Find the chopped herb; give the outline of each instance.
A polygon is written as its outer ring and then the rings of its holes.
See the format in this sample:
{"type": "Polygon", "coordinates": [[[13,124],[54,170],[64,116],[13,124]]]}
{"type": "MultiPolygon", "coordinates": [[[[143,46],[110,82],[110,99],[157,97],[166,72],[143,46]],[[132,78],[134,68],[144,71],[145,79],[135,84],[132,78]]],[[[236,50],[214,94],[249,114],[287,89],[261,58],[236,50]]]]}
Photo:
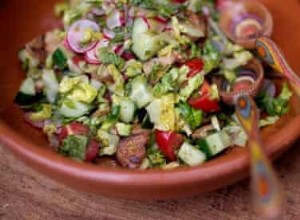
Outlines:
{"type": "Polygon", "coordinates": [[[59,69],[64,70],[67,66],[67,59],[65,55],[64,54],[61,49],[58,48],[54,53],[53,56],[53,61],[54,65],[56,65],[59,69]]]}
{"type": "Polygon", "coordinates": [[[87,144],[88,146],[88,137],[80,135],[71,135],[64,139],[62,147],[59,148],[59,152],[64,155],[67,156],[68,156],[76,160],[82,161],[85,159],[87,144]]]}

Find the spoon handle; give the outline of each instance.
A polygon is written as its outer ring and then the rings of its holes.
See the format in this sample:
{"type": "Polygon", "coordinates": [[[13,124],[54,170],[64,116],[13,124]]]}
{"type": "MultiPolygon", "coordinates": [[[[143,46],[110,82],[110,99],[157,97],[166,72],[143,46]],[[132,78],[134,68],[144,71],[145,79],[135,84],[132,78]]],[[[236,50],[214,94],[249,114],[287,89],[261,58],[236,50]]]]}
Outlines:
{"type": "Polygon", "coordinates": [[[257,54],[267,63],[274,69],[285,76],[288,80],[289,80],[290,84],[299,98],[300,98],[300,79],[299,77],[291,68],[284,57],[283,53],[281,51],[274,41],[267,37],[259,37],[256,42],[256,46],[257,54]]]}
{"type": "Polygon", "coordinates": [[[251,97],[246,95],[242,95],[237,97],[236,104],[236,114],[244,130],[248,136],[249,140],[248,145],[250,151],[251,163],[251,186],[253,206],[259,215],[265,218],[272,219],[279,219],[282,214],[283,210],[283,195],[282,190],[274,170],[273,169],[270,161],[267,157],[263,149],[262,143],[260,137],[258,127],[258,112],[256,106],[254,102],[251,97]]]}

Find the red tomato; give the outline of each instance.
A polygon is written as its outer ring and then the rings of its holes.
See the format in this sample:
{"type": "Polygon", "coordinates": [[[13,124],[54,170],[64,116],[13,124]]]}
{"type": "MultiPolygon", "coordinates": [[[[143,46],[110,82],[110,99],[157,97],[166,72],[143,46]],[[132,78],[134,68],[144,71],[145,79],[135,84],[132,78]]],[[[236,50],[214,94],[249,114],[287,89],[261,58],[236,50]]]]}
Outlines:
{"type": "Polygon", "coordinates": [[[155,132],[156,141],[160,149],[166,157],[168,159],[171,161],[175,161],[176,159],[175,150],[180,147],[184,140],[183,137],[183,135],[173,132],[169,132],[157,130],[155,132]]]}
{"type": "Polygon", "coordinates": [[[85,61],[83,57],[79,55],[75,55],[72,59],[72,60],[75,65],[79,66],[79,62],[84,61],[85,61]]]}
{"type": "Polygon", "coordinates": [[[203,70],[204,63],[202,59],[197,58],[189,60],[184,64],[190,68],[189,74],[188,72],[187,76],[189,77],[192,77],[196,75],[198,73],[203,70]]]}
{"type": "Polygon", "coordinates": [[[94,160],[97,156],[99,151],[100,146],[99,141],[98,143],[95,139],[91,139],[87,148],[85,161],[90,162],[94,160]]]}
{"type": "Polygon", "coordinates": [[[90,130],[87,126],[82,124],[82,123],[77,122],[73,122],[61,128],[61,130],[58,135],[59,139],[62,140],[66,138],[67,136],[72,135],[86,135],[88,134],[90,130]]]}
{"type": "Polygon", "coordinates": [[[209,83],[208,83],[205,81],[201,87],[199,93],[199,97],[191,98],[190,98],[188,102],[193,108],[202,110],[205,112],[216,112],[220,110],[220,107],[217,99],[212,99],[211,96],[211,89],[209,83]]]}

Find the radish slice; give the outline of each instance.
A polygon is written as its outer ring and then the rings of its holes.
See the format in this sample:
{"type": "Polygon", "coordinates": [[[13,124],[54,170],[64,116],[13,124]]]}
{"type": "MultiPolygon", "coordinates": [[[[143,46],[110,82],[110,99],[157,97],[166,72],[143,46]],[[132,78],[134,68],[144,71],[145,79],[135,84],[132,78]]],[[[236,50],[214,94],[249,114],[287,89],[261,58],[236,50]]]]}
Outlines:
{"type": "Polygon", "coordinates": [[[86,52],[85,55],[85,59],[88,63],[93,64],[101,64],[100,60],[98,59],[97,52],[99,48],[101,48],[108,47],[109,45],[109,41],[106,39],[102,39],[104,40],[99,41],[96,46],[92,49],[86,52]]]}
{"type": "Polygon", "coordinates": [[[93,14],[97,16],[101,16],[105,15],[105,11],[101,8],[94,8],[91,10],[93,14]]]}
{"type": "Polygon", "coordinates": [[[135,17],[135,9],[136,8],[132,7],[128,10],[128,17],[133,18],[135,17]]]}
{"type": "Polygon", "coordinates": [[[63,46],[69,51],[72,52],[73,51],[69,44],[67,39],[66,38],[63,42],[63,46]]]}
{"type": "Polygon", "coordinates": [[[84,57],[87,62],[87,63],[92,64],[93,64],[97,65],[101,63],[98,59],[95,52],[94,48],[90,50],[85,53],[85,57],[84,57]]]}
{"type": "Polygon", "coordinates": [[[120,11],[116,9],[114,9],[108,16],[106,22],[107,27],[111,30],[115,29],[114,28],[123,26],[125,22],[124,13],[123,13],[120,11]]]}
{"type": "Polygon", "coordinates": [[[113,47],[113,51],[117,54],[119,55],[123,54],[124,50],[125,50],[123,45],[119,44],[120,45],[116,45],[113,47]]]}
{"type": "Polygon", "coordinates": [[[109,39],[113,39],[115,37],[115,33],[112,31],[106,28],[103,29],[103,34],[105,38],[109,39]]]}
{"type": "Polygon", "coordinates": [[[90,20],[84,19],[85,20],[80,20],[76,22],[72,25],[68,31],[67,38],[68,43],[72,49],[74,51],[78,53],[83,53],[89,50],[95,46],[96,42],[97,41],[93,41],[85,45],[84,46],[81,42],[84,37],[86,29],[91,29],[96,32],[100,32],[100,28],[99,28],[98,24],[90,20]]]}
{"type": "Polygon", "coordinates": [[[134,54],[129,51],[124,51],[122,55],[121,56],[124,60],[128,61],[132,59],[135,59],[136,58],[134,54]]]}
{"type": "Polygon", "coordinates": [[[161,18],[156,17],[151,19],[146,19],[150,30],[154,31],[159,33],[165,30],[167,25],[167,22],[160,19],[161,18]]]}
{"type": "Polygon", "coordinates": [[[151,27],[149,20],[146,18],[148,17],[142,16],[141,17],[146,24],[147,24],[149,30],[151,27]]]}

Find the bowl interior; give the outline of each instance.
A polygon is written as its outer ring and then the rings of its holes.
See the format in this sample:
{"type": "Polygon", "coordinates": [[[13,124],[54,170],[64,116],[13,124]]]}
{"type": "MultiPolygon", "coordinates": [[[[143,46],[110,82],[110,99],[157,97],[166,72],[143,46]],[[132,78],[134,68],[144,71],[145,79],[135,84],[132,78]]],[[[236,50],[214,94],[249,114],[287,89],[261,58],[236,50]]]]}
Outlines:
{"type": "MultiPolygon", "coordinates": [[[[24,122],[22,112],[13,102],[24,75],[17,58],[17,52],[25,43],[44,32],[60,25],[59,21],[53,16],[53,6],[58,0],[39,1],[35,0],[29,0],[21,6],[19,0],[1,0],[0,5],[0,27],[1,33],[5,33],[1,41],[0,60],[0,93],[2,97],[0,104],[0,140],[13,151],[23,160],[36,169],[68,185],[88,191],[97,192],[106,195],[127,198],[136,198],[140,199],[180,197],[210,190],[232,183],[246,175],[249,162],[247,149],[233,148],[221,156],[199,167],[189,168],[182,168],[170,171],[153,170],[145,172],[113,169],[86,164],[80,164],[58,155],[48,146],[46,139],[42,133],[24,122]],[[134,186],[136,194],[130,193],[134,186]]],[[[273,126],[263,130],[262,134],[266,145],[266,152],[274,158],[284,151],[290,143],[296,140],[300,130],[299,101],[293,96],[290,111],[273,126]]],[[[300,20],[293,16],[289,9],[285,12],[283,8],[282,14],[276,13],[275,20],[278,24],[275,30],[274,39],[282,48],[295,71],[300,72],[297,58],[300,57],[300,32],[294,32],[296,26],[300,29],[300,20]],[[289,44],[293,38],[296,44],[289,44]]],[[[274,11],[282,9],[270,0],[264,0],[274,11]]],[[[300,9],[295,0],[294,3],[287,3],[295,13],[300,9]]]]}

